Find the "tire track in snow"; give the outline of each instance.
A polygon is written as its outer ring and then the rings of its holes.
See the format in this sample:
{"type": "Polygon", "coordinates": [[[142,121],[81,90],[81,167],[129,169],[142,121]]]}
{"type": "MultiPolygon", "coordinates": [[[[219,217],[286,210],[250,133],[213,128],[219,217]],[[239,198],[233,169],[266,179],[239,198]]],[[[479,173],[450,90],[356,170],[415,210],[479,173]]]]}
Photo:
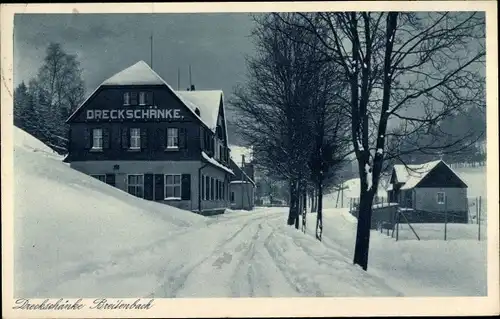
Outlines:
{"type": "MultiPolygon", "coordinates": [[[[216,255],[224,252],[224,248],[229,245],[243,232],[247,230],[249,226],[261,220],[270,218],[272,216],[266,215],[254,216],[243,224],[240,228],[229,237],[219,244],[207,255],[192,265],[188,265],[182,264],[171,270],[164,269],[162,279],[162,284],[150,294],[151,296],[171,298],[176,297],[183,288],[189,277],[196,269],[216,255]]],[[[208,227],[216,227],[227,226],[222,222],[220,223],[214,223],[208,227]]],[[[195,237],[196,237],[196,234],[191,234],[195,237]]],[[[235,220],[235,222],[239,222],[239,220],[235,220]]],[[[275,217],[281,217],[280,215],[275,217]]]]}
{"type": "Polygon", "coordinates": [[[274,232],[265,240],[264,245],[269,255],[288,283],[296,292],[302,295],[310,296],[323,297],[324,295],[322,291],[316,283],[312,282],[300,277],[300,273],[287,266],[287,262],[285,257],[283,255],[279,250],[274,248],[271,244],[271,239],[275,237],[274,232]]]}

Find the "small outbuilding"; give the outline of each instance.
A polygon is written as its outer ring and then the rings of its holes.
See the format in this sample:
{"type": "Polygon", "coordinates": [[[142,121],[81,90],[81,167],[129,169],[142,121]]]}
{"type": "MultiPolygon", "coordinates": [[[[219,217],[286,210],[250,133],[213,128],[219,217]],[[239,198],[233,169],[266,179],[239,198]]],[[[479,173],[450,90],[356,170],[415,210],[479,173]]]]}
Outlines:
{"type": "Polygon", "coordinates": [[[230,163],[230,167],[234,174],[231,178],[230,183],[230,205],[231,209],[246,210],[253,210],[255,203],[255,189],[256,185],[254,179],[254,172],[253,165],[249,163],[246,164],[243,159],[241,168],[231,158],[230,163]]]}
{"type": "Polygon", "coordinates": [[[394,165],[391,176],[390,183],[387,192],[389,202],[398,203],[399,207],[406,208],[406,214],[410,221],[417,222],[445,222],[468,223],[468,215],[467,185],[453,169],[442,160],[437,160],[428,163],[407,165],[394,165]]]}

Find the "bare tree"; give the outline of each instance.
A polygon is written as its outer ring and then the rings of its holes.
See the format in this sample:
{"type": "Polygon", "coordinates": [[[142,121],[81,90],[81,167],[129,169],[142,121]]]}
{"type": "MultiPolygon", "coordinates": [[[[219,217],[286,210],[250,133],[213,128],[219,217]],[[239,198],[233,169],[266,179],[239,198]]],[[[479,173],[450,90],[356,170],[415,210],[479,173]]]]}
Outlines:
{"type": "MultiPolygon", "coordinates": [[[[424,131],[437,134],[440,121],[456,112],[474,104],[484,108],[484,84],[485,30],[484,13],[448,12],[417,13],[381,12],[357,12],[334,13],[301,13],[302,21],[295,24],[317,36],[322,44],[325,56],[344,70],[350,91],[349,112],[351,119],[351,140],[358,164],[361,188],[354,262],[366,270],[368,265],[368,257],[372,203],[385,162],[395,159],[403,162],[401,151],[396,148],[386,149],[386,138],[396,141],[424,131]]],[[[404,151],[409,154],[419,151],[434,155],[445,152],[469,137],[472,132],[467,132],[445,143],[436,143],[436,139],[416,145],[404,151]]]]}
{"type": "MultiPolygon", "coordinates": [[[[309,127],[309,107],[312,96],[318,90],[311,74],[317,70],[316,62],[313,57],[317,52],[300,43],[297,39],[309,35],[303,30],[288,26],[272,15],[255,16],[257,26],[253,32],[257,52],[256,56],[248,59],[249,80],[244,87],[235,88],[235,98],[230,102],[240,113],[238,124],[241,134],[248,143],[253,146],[255,160],[271,174],[289,182],[290,194],[290,209],[287,223],[299,229],[299,213],[301,205],[303,190],[310,174],[307,165],[311,147],[310,138],[307,131],[309,127]],[[287,33],[296,39],[295,41],[276,31],[288,27],[287,33]]],[[[284,14],[281,18],[291,21],[298,17],[293,14],[284,14]]]]}
{"type": "Polygon", "coordinates": [[[85,92],[82,76],[82,71],[76,55],[67,54],[59,43],[50,43],[46,51],[46,54],[43,65],[39,69],[36,80],[31,82],[30,89],[38,96],[43,96],[43,98],[38,100],[36,107],[40,109],[43,117],[43,122],[49,134],[47,143],[58,151],[62,153],[66,152],[67,142],[68,127],[65,121],[72,111],[74,111],[83,100],[85,92]]]}

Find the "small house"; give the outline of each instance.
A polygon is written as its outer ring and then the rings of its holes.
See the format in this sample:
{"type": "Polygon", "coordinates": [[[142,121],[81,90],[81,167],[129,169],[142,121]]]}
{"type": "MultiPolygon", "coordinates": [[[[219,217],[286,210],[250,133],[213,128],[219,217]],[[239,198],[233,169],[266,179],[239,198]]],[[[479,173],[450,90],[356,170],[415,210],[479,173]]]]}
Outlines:
{"type": "Polygon", "coordinates": [[[407,209],[407,217],[414,222],[451,222],[468,223],[468,215],[467,185],[453,169],[441,160],[437,160],[428,163],[412,165],[394,165],[391,176],[389,185],[387,192],[389,202],[398,203],[400,207],[407,209]]]}
{"type": "Polygon", "coordinates": [[[230,168],[234,173],[230,181],[230,206],[232,209],[247,210],[253,210],[255,203],[255,189],[256,185],[254,179],[254,171],[253,164],[244,162],[244,156],[243,158],[241,167],[236,164],[231,158],[230,163],[230,168]]]}

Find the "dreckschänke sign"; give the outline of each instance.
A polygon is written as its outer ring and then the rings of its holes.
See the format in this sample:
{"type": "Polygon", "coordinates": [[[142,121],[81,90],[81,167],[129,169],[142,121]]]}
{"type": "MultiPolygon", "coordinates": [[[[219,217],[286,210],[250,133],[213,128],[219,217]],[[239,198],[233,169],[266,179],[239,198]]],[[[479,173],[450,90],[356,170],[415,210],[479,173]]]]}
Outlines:
{"type": "Polygon", "coordinates": [[[151,122],[164,121],[180,120],[184,119],[184,115],[181,109],[161,109],[155,106],[153,107],[121,108],[113,109],[86,109],[83,115],[85,121],[90,122],[104,121],[109,122],[138,121],[153,121],[151,122]]]}

